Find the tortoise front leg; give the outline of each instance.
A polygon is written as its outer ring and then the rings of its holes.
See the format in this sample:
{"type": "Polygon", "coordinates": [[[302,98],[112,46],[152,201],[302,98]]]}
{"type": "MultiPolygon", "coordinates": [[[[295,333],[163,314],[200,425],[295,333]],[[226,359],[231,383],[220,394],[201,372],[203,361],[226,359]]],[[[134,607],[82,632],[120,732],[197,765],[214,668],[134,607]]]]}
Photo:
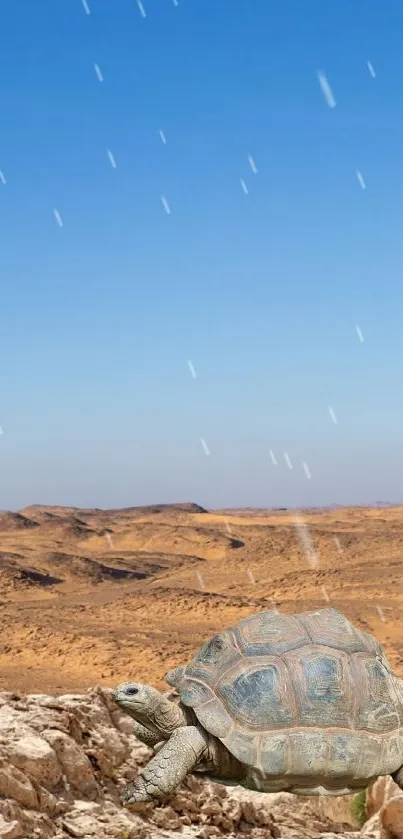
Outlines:
{"type": "Polygon", "coordinates": [[[120,796],[122,802],[128,804],[151,801],[155,799],[162,799],[174,793],[188,773],[192,771],[208,748],[207,737],[197,726],[187,726],[174,731],[167,742],[163,744],[156,754],[139,774],[135,780],[128,783],[123,790],[120,796]]]}
{"type": "Polygon", "coordinates": [[[133,727],[133,732],[137,739],[149,748],[153,749],[160,744],[161,745],[165,742],[161,740],[161,736],[151,731],[141,724],[137,722],[134,722],[133,727]]]}

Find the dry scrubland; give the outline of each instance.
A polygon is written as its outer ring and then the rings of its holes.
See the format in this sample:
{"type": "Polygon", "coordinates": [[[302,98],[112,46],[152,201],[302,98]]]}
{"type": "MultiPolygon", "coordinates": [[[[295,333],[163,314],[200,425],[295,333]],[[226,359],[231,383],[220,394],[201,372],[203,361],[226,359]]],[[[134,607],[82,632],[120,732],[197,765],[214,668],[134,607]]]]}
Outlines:
{"type": "Polygon", "coordinates": [[[114,715],[107,689],[128,678],[143,679],[163,689],[164,672],[187,659],[207,636],[255,611],[276,606],[281,612],[294,612],[334,605],[359,627],[375,634],[384,645],[395,670],[403,677],[403,648],[402,633],[403,507],[306,510],[303,514],[319,563],[313,568],[289,511],[206,511],[193,503],[107,511],[35,506],[13,513],[0,513],[0,604],[1,608],[0,695],[0,837],[7,839],[54,836],[67,836],[126,839],[177,835],[201,837],[230,835],[285,839],[365,836],[369,839],[403,839],[403,799],[389,781],[385,795],[383,781],[367,805],[371,821],[361,834],[351,818],[348,799],[309,802],[286,795],[262,797],[208,786],[191,778],[169,807],[147,805],[138,815],[127,815],[118,803],[117,790],[124,777],[131,777],[147,753],[129,734],[130,720],[114,715]]]}

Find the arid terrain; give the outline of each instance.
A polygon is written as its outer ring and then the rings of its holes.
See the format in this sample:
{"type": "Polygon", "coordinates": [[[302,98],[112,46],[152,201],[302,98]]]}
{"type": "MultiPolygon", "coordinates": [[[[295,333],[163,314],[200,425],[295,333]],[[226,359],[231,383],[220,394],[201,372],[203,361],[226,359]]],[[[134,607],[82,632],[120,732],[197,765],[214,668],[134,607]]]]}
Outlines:
{"type": "Polygon", "coordinates": [[[295,511],[228,510],[211,512],[191,503],[116,510],[101,510],[37,506],[0,514],[0,589],[1,611],[0,690],[51,693],[82,691],[96,684],[107,688],[129,678],[148,681],[161,688],[165,671],[187,659],[205,638],[253,611],[274,607],[283,612],[295,612],[331,605],[343,611],[355,624],[375,634],[384,645],[395,670],[403,676],[403,507],[353,508],[295,511]]]}
{"type": "Polygon", "coordinates": [[[251,839],[403,839],[403,794],[390,778],[379,778],[368,792],[365,808],[365,825],[354,806],[354,796],[308,798],[284,792],[265,794],[211,783],[190,774],[168,801],[147,803],[125,808],[119,802],[119,790],[150,760],[151,752],[135,738],[131,719],[117,708],[108,689],[94,688],[84,693],[52,696],[42,694],[21,696],[0,691],[0,839],[131,839],[237,839],[246,835],[251,839]]]}
{"type": "Polygon", "coordinates": [[[138,813],[129,812],[119,803],[119,789],[149,758],[151,753],[134,738],[131,720],[112,703],[110,688],[125,679],[145,680],[163,689],[165,671],[188,659],[205,638],[251,612],[269,608],[291,613],[331,605],[343,611],[354,623],[379,637],[396,671],[403,675],[403,645],[401,629],[403,614],[403,507],[390,507],[289,511],[232,510],[208,511],[193,503],[106,511],[37,506],[0,514],[0,590],[1,612],[0,679],[0,837],[7,839],[36,839],[78,837],[85,839],[174,839],[221,839],[245,835],[258,839],[403,839],[403,794],[390,778],[379,778],[362,802],[359,816],[352,797],[306,799],[283,793],[267,796],[214,785],[190,775],[168,803],[143,805],[138,813]]]}

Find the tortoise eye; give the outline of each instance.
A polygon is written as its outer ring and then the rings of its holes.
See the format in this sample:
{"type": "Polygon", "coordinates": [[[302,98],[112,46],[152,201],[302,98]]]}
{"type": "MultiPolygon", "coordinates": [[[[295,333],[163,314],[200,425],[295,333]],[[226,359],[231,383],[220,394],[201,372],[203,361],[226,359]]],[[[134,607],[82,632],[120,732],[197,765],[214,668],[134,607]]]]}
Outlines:
{"type": "Polygon", "coordinates": [[[126,695],[130,696],[134,696],[135,695],[139,692],[137,688],[131,687],[133,688],[127,688],[126,691],[126,695]]]}

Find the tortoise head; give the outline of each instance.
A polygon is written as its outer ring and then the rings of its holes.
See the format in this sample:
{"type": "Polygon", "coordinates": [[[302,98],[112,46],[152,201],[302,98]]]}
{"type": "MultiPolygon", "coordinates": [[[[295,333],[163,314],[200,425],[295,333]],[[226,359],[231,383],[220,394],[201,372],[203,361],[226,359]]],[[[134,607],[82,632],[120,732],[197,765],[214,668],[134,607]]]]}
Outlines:
{"type": "Polygon", "coordinates": [[[140,722],[152,716],[157,706],[161,701],[161,693],[154,688],[148,685],[137,682],[123,682],[113,692],[112,697],[116,704],[125,712],[140,722]]]}
{"type": "Polygon", "coordinates": [[[127,714],[150,730],[155,732],[163,739],[168,739],[174,730],[179,727],[188,725],[187,718],[177,701],[173,701],[151,686],[137,682],[123,682],[113,692],[112,697],[116,704],[127,714]]]}

